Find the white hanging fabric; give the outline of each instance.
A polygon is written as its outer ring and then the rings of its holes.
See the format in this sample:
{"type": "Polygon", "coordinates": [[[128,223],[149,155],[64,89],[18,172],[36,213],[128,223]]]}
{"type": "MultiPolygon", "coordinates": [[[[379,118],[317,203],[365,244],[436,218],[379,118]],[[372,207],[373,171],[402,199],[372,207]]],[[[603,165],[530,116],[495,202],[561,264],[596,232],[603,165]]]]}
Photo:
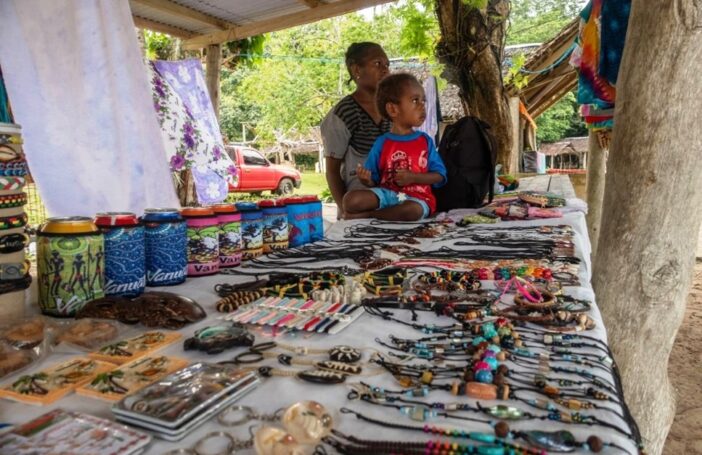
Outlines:
{"type": "Polygon", "coordinates": [[[179,206],[152,100],[150,87],[127,0],[1,0],[0,5],[0,61],[16,123],[22,124],[25,154],[41,196],[51,216],[88,215],[104,211],[130,211],[142,214],[144,208],[179,206]]]}

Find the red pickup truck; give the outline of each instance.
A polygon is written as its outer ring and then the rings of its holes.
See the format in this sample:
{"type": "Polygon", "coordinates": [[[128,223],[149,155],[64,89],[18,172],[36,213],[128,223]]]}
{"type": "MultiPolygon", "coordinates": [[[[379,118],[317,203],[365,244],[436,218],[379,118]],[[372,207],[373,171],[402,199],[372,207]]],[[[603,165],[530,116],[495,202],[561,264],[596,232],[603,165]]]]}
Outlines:
{"type": "Polygon", "coordinates": [[[273,164],[255,149],[237,146],[224,146],[227,152],[239,170],[238,183],[236,187],[229,185],[229,192],[245,192],[258,193],[269,190],[280,195],[287,195],[292,194],[295,188],[299,188],[301,184],[301,173],[294,168],[273,164]]]}

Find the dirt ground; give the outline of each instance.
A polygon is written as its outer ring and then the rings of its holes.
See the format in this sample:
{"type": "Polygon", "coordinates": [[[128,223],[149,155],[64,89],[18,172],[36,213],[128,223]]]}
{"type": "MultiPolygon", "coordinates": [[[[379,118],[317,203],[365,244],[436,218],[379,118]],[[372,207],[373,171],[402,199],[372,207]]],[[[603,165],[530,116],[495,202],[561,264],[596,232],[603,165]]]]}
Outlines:
{"type": "Polygon", "coordinates": [[[702,455],[702,403],[700,399],[702,394],[702,263],[699,258],[695,268],[695,276],[692,288],[688,298],[685,319],[678,333],[671,355],[668,368],[668,372],[676,392],[677,400],[676,416],[672,427],[667,439],[663,455],[702,455]]]}

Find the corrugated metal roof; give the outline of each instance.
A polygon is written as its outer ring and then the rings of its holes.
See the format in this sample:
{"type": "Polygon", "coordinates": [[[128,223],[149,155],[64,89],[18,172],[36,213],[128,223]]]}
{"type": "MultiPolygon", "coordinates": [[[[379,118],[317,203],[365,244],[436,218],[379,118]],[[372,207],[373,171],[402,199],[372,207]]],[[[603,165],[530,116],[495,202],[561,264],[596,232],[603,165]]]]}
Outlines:
{"type": "Polygon", "coordinates": [[[314,21],[375,5],[390,2],[396,0],[128,0],[137,26],[187,38],[210,36],[219,33],[212,41],[222,42],[221,33],[225,31],[226,38],[257,34],[314,21]],[[227,30],[237,30],[229,35],[227,30]],[[244,27],[240,32],[238,27],[244,27]]]}

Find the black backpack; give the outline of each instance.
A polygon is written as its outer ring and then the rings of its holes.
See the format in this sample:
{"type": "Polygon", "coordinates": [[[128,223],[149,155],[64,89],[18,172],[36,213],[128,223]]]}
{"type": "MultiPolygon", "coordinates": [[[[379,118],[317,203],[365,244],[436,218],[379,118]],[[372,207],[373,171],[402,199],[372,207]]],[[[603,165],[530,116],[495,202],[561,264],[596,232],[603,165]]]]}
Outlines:
{"type": "Polygon", "coordinates": [[[446,128],[441,139],[438,150],[447,170],[447,183],[442,187],[434,190],[437,201],[437,211],[446,211],[459,208],[476,208],[482,206],[487,194],[492,202],[494,192],[497,143],[493,135],[490,131],[490,125],[475,117],[466,116],[446,128]]]}

